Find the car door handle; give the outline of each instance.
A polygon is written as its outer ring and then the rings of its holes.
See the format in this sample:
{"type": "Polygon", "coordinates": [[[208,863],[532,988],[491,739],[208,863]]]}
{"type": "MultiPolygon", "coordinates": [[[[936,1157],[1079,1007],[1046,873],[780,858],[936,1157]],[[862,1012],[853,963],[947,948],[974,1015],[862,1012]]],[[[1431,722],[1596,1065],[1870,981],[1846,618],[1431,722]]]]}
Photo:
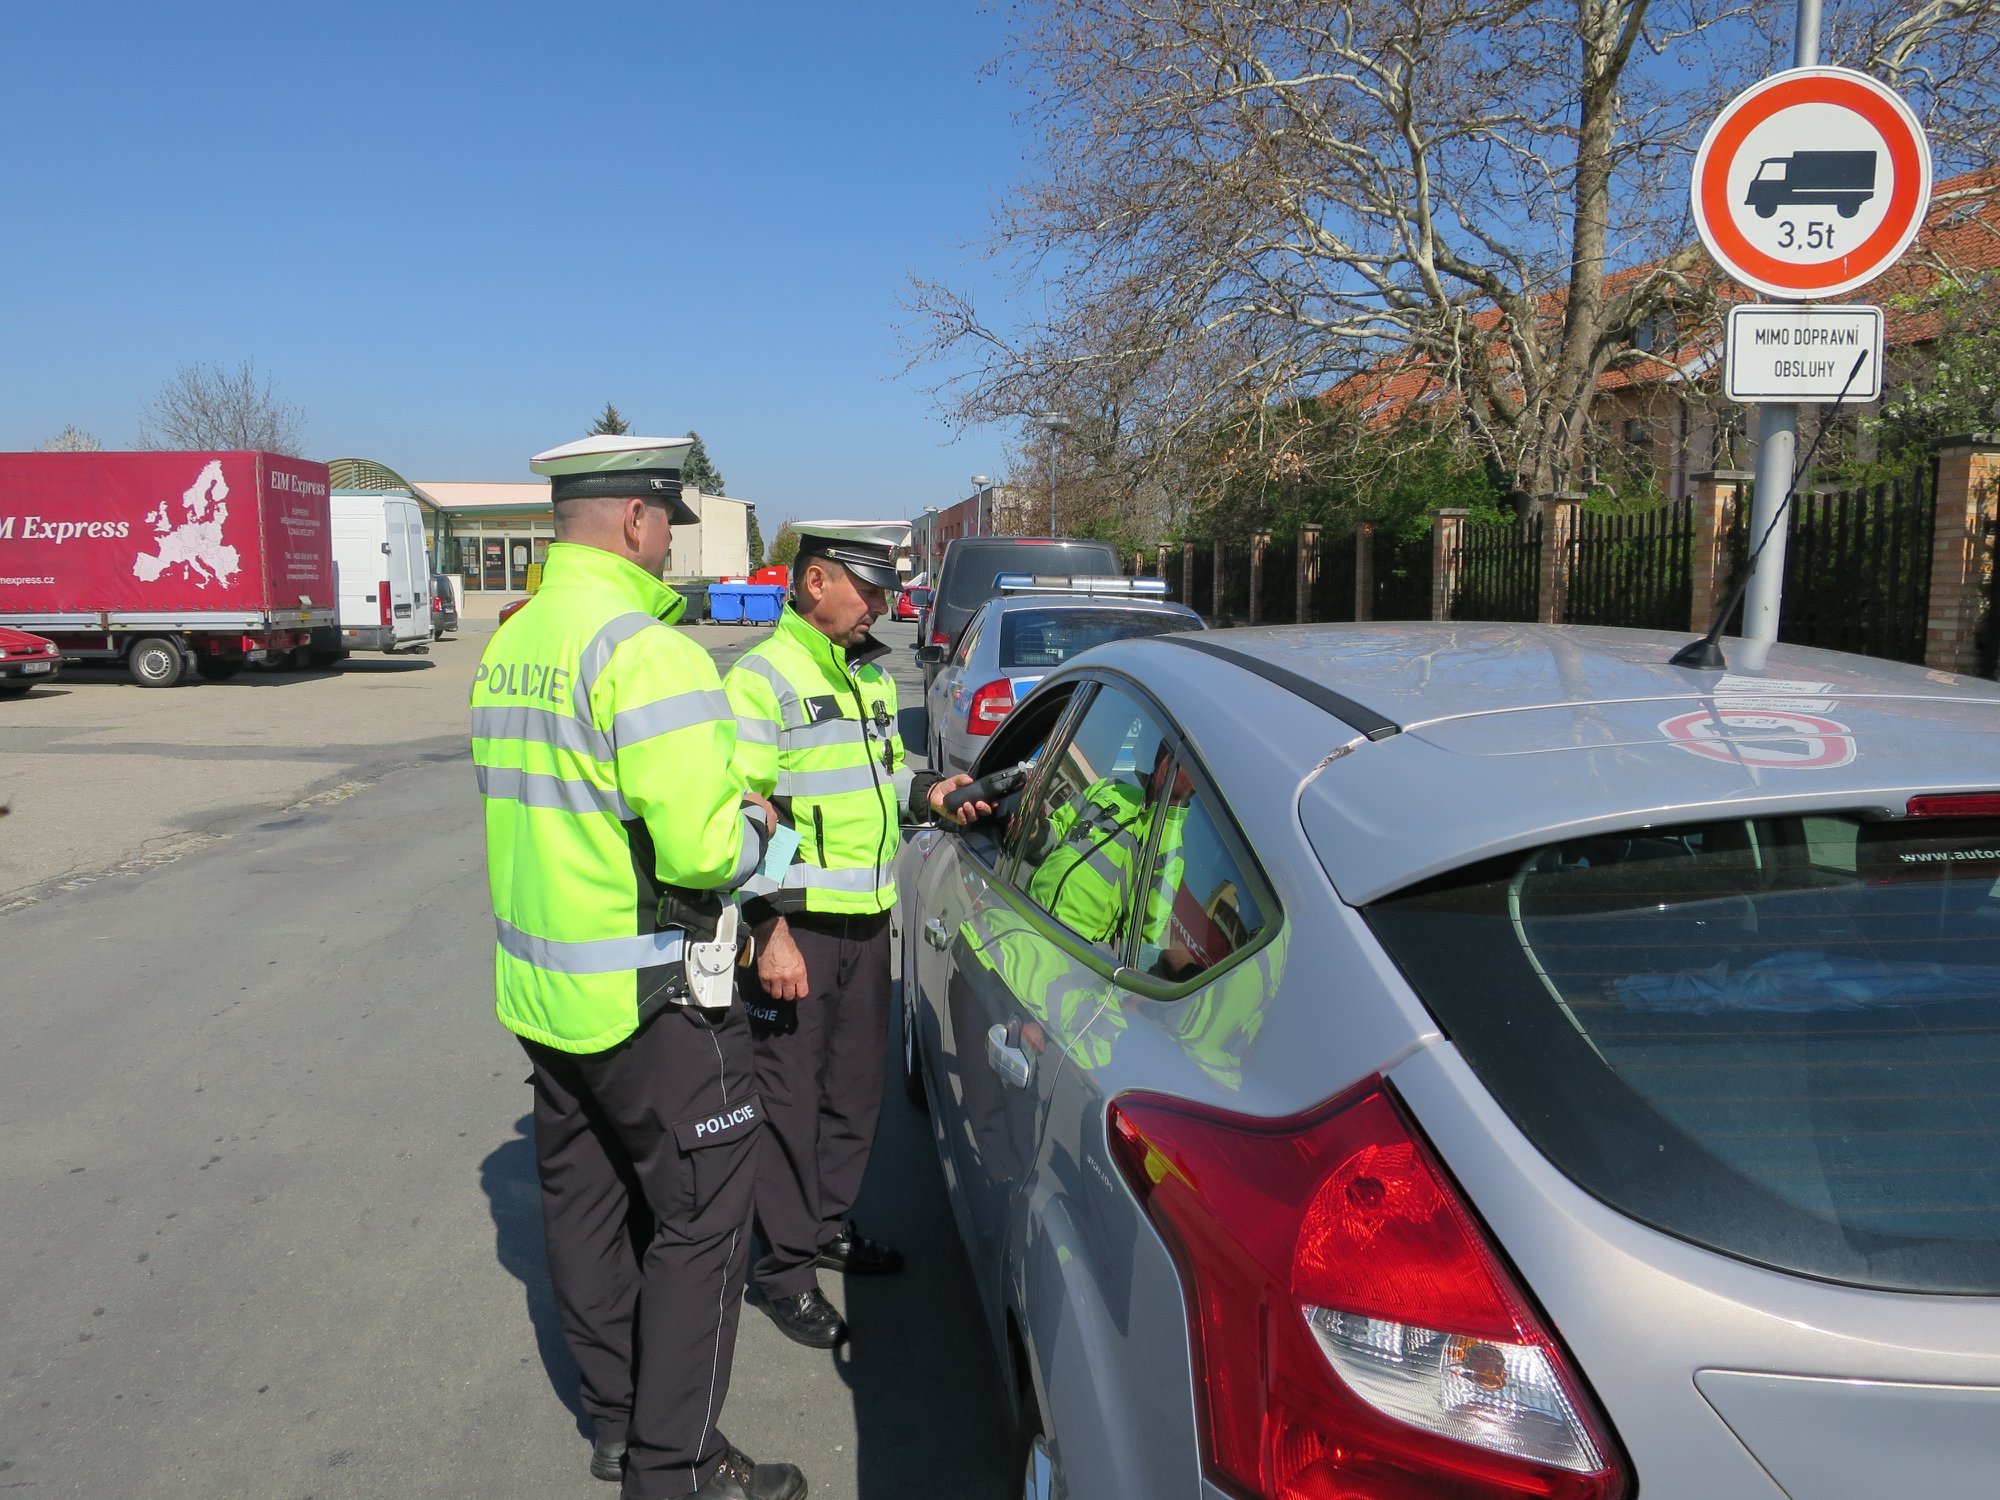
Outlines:
{"type": "Polygon", "coordinates": [[[1035,1061],[1022,1047],[1008,1043],[1008,1026],[997,1023],[989,1029],[986,1040],[986,1052],[989,1063],[1009,1086],[1025,1089],[1032,1083],[1035,1061]]]}
{"type": "Polygon", "coordinates": [[[950,939],[946,927],[940,919],[932,918],[925,921],[923,929],[926,941],[937,950],[944,951],[950,946],[950,939]]]}

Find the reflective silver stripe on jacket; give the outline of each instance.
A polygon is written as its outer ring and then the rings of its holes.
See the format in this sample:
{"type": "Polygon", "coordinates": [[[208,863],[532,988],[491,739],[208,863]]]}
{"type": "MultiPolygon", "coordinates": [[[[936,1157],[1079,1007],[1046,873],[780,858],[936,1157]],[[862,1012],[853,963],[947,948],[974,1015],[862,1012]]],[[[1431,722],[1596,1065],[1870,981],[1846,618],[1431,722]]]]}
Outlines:
{"type": "Polygon", "coordinates": [[[583,780],[525,771],[508,766],[490,766],[476,765],[476,780],[481,793],[491,798],[511,800],[526,806],[561,810],[577,814],[600,812],[609,813],[622,821],[636,816],[616,790],[603,789],[583,780]]]}
{"type": "Polygon", "coordinates": [[[726,884],[733,889],[752,877],[762,861],[767,845],[764,816],[761,809],[752,804],[743,806],[742,815],[745,825],[738,864],[726,884]]]}
{"type": "Polygon", "coordinates": [[[682,961],[685,938],[681,931],[673,930],[647,935],[580,941],[560,941],[531,936],[505,921],[496,919],[498,946],[510,956],[546,971],[576,975],[590,975],[631,971],[682,961]]]}
{"type": "Polygon", "coordinates": [[[810,770],[782,773],[785,788],[782,794],[794,797],[829,797],[843,793],[871,790],[879,785],[876,769],[871,761],[860,765],[830,770],[810,770]]]}
{"type": "Polygon", "coordinates": [[[617,647],[649,628],[662,625],[661,621],[644,612],[634,611],[614,618],[602,627],[581,654],[575,689],[572,698],[572,708],[577,718],[588,725],[592,720],[591,698],[595,683],[604,671],[617,647]]]}
{"type": "Polygon", "coordinates": [[[475,707],[471,712],[472,738],[515,740],[542,744],[602,761],[610,761],[616,751],[610,737],[567,713],[527,704],[475,707]]]}
{"type": "Polygon", "coordinates": [[[719,688],[691,690],[617,712],[613,717],[610,733],[615,746],[623,749],[657,736],[704,724],[733,721],[733,710],[725,694],[719,688]]]}
{"type": "Polygon", "coordinates": [[[788,866],[781,881],[774,881],[761,874],[753,875],[741,888],[743,894],[750,896],[770,896],[782,890],[802,890],[813,889],[855,894],[872,894],[881,888],[874,866],[840,870],[829,870],[801,862],[788,866]]]}
{"type": "Polygon", "coordinates": [[[838,747],[862,742],[864,729],[860,721],[843,718],[834,718],[793,728],[781,728],[777,740],[783,751],[798,751],[838,747]]]}
{"type": "Polygon", "coordinates": [[[777,666],[760,655],[748,654],[738,660],[736,668],[750,672],[764,679],[773,689],[777,699],[781,725],[798,723],[802,717],[796,692],[789,680],[777,666]]]}
{"type": "Polygon", "coordinates": [[[738,718],[738,739],[740,743],[774,747],[779,743],[780,727],[776,722],[760,718],[738,718]]]}

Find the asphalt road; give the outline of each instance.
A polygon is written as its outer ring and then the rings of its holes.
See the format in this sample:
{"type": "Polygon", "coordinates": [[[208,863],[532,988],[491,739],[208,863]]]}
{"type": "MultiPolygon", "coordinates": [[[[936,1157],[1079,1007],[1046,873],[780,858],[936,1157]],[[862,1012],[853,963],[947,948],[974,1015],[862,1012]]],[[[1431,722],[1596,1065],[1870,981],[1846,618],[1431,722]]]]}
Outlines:
{"type": "MultiPolygon", "coordinates": [[[[424,662],[356,662],[336,676],[273,674],[162,692],[127,687],[110,673],[78,673],[0,713],[0,1014],[0,1287],[0,1491],[151,1500],[604,1497],[613,1489],[588,1478],[571,1365],[547,1299],[520,1050],[491,1018],[490,925],[462,713],[470,671],[489,626],[474,622],[424,662]]],[[[867,1229],[906,1248],[910,1270],[879,1281],[822,1279],[855,1331],[839,1356],[798,1349],[746,1308],[724,1427],[741,1448],[803,1465],[815,1496],[849,1500],[1011,1496],[1003,1397],[922,1117],[892,1091],[859,1214],[867,1229]]],[[[698,632],[726,663],[759,633],[723,628],[698,632]]]]}

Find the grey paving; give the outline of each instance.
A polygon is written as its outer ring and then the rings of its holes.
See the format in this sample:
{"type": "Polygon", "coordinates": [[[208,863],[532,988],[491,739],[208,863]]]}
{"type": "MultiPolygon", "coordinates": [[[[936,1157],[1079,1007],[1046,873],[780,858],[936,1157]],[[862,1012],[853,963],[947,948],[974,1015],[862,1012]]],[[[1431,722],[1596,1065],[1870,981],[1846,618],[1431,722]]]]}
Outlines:
{"type": "MultiPolygon", "coordinates": [[[[260,741],[250,764],[291,769],[246,780],[234,735],[204,734],[196,696],[220,705],[231,684],[147,695],[110,681],[69,683],[71,719],[10,790],[85,810],[89,791],[59,767],[128,762],[178,788],[145,822],[203,834],[148,863],[141,838],[92,844],[92,880],[49,884],[46,864],[20,863],[37,895],[0,919],[0,1490],[95,1497],[601,1497],[615,1492],[585,1475],[572,1367],[553,1325],[541,1257],[521,1053],[491,1018],[490,945],[474,794],[462,745],[448,734],[483,630],[443,647],[398,706],[413,735],[398,741],[336,679],[256,696],[286,705],[278,723],[229,720],[260,741]],[[327,738],[343,720],[366,731],[327,738]]],[[[750,1452],[802,1463],[818,1496],[878,1499],[1010,1495],[1002,1399],[922,1117],[892,1097],[861,1209],[869,1231],[901,1242],[913,1264],[900,1279],[825,1283],[854,1323],[853,1346],[838,1357],[798,1349],[746,1310],[726,1428],[750,1452]]],[[[720,628],[700,633],[726,659],[757,636],[720,628]]]]}

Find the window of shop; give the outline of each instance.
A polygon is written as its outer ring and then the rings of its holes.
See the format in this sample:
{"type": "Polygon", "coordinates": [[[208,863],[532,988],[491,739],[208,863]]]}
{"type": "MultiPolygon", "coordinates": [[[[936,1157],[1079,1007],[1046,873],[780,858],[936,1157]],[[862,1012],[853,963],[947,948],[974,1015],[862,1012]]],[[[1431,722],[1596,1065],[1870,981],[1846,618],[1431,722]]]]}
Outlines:
{"type": "Polygon", "coordinates": [[[497,521],[458,521],[455,526],[458,562],[468,591],[521,592],[529,586],[531,571],[545,562],[552,538],[552,525],[545,522],[497,521]]]}

